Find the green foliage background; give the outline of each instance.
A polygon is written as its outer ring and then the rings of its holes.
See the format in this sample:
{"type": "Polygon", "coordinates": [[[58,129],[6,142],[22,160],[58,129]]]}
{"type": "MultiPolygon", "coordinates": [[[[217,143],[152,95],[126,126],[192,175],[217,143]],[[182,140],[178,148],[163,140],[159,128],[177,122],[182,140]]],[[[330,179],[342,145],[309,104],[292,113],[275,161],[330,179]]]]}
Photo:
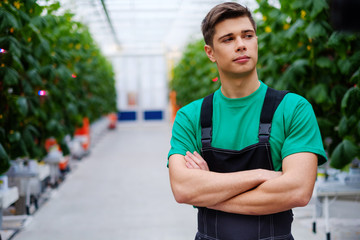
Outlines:
{"type": "Polygon", "coordinates": [[[218,89],[220,86],[220,80],[215,82],[211,81],[218,76],[216,65],[209,60],[204,50],[204,46],[205,44],[203,40],[198,40],[188,44],[179,63],[175,67],[172,81],[170,83],[170,88],[176,91],[177,95],[176,99],[179,106],[183,106],[195,100],[206,96],[218,89]]]}
{"type": "MultiPolygon", "coordinates": [[[[360,40],[359,33],[347,33],[334,31],[330,23],[330,9],[328,0],[280,0],[280,9],[270,5],[266,0],[257,0],[259,7],[255,12],[263,17],[257,21],[258,27],[257,31],[259,46],[259,55],[258,68],[259,78],[267,84],[277,89],[286,89],[306,97],[312,105],[316,114],[323,138],[325,148],[331,160],[331,165],[336,168],[343,168],[356,157],[360,157],[360,57],[360,40]]],[[[215,67],[207,58],[203,49],[203,42],[199,41],[189,45],[181,60],[175,69],[171,88],[177,92],[177,100],[182,106],[196,99],[203,97],[214,90],[211,80],[216,71],[215,67]]]]}
{"type": "Polygon", "coordinates": [[[83,117],[89,117],[91,122],[104,114],[116,110],[115,98],[116,98],[114,75],[111,64],[106,60],[93,40],[86,26],[73,20],[73,15],[69,13],[60,14],[56,11],[60,8],[60,3],[55,3],[48,6],[40,6],[35,0],[19,1],[5,0],[0,3],[0,47],[7,52],[0,55],[0,172],[6,171],[9,166],[8,160],[20,157],[27,157],[40,159],[45,155],[44,140],[50,137],[55,137],[66,154],[68,150],[63,141],[67,134],[73,135],[75,128],[81,125],[83,117]],[[39,89],[47,92],[47,96],[38,96],[39,89]]]}
{"type": "Polygon", "coordinates": [[[323,0],[279,0],[282,8],[278,9],[270,5],[264,0],[257,0],[259,4],[258,12],[264,17],[258,22],[259,52],[258,72],[261,79],[268,84],[279,89],[287,89],[303,96],[311,102],[315,111],[324,141],[324,145],[331,159],[331,165],[336,168],[342,168],[360,155],[360,91],[359,87],[360,81],[360,39],[359,34],[334,31],[329,23],[330,15],[329,1],[323,0]]]}

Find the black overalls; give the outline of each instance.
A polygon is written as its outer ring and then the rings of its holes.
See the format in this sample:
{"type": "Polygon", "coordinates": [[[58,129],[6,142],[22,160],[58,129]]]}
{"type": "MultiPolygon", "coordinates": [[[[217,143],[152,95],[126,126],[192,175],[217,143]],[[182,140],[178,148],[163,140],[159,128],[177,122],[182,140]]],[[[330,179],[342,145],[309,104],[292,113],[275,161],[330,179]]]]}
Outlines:
{"type": "MultiPolygon", "coordinates": [[[[239,151],[215,148],[211,146],[212,132],[213,93],[206,97],[203,102],[201,110],[201,117],[202,156],[207,161],[210,171],[226,173],[260,168],[265,169],[274,170],[271,156],[269,140],[272,120],[275,110],[287,92],[268,88],[265,98],[260,118],[259,135],[259,142],[249,146],[239,151]]],[[[198,210],[198,232],[195,239],[200,240],[208,239],[213,240],[293,240],[291,233],[291,224],[293,219],[293,215],[291,210],[274,214],[257,216],[234,214],[201,207],[198,210]]]]}

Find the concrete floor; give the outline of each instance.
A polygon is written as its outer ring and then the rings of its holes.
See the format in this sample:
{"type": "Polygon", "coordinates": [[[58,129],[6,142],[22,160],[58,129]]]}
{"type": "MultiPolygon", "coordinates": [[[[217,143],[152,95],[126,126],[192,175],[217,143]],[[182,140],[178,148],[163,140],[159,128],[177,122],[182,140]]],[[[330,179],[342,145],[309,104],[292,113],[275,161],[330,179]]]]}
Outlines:
{"type": "MultiPolygon", "coordinates": [[[[171,135],[171,129],[168,123],[120,124],[117,129],[106,133],[91,152],[89,156],[83,159],[54,193],[50,200],[43,205],[34,215],[31,223],[27,226],[12,239],[17,240],[96,240],[100,239],[113,240],[188,240],[193,239],[196,232],[196,210],[190,206],[177,204],[173,198],[169,184],[168,171],[166,167],[166,159],[169,148],[169,142],[171,135]]],[[[299,220],[295,219],[293,227],[295,239],[303,239],[310,240],[325,239],[324,233],[311,234],[310,208],[295,209],[295,216],[300,216],[299,220]]]]}

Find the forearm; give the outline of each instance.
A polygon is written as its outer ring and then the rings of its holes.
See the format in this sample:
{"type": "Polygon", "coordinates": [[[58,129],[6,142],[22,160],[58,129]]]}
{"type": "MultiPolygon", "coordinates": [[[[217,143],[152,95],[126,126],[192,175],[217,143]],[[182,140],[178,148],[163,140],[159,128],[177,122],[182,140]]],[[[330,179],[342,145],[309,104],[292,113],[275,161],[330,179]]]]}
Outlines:
{"type": "Polygon", "coordinates": [[[219,173],[194,169],[190,169],[186,167],[184,157],[180,155],[170,157],[169,164],[171,186],[176,200],[180,203],[185,203],[197,206],[212,206],[225,201],[251,189],[266,181],[269,177],[269,171],[261,169],[230,173],[219,173]]]}
{"type": "Polygon", "coordinates": [[[309,157],[306,159],[301,159],[304,154],[297,154],[297,156],[292,156],[291,162],[287,161],[284,166],[284,172],[282,176],[267,181],[258,186],[257,188],[242,194],[236,196],[214,206],[209,207],[217,210],[234,213],[250,215],[261,215],[274,213],[288,210],[292,208],[305,206],[311,198],[316,176],[316,156],[309,157]],[[301,161],[302,168],[297,167],[301,161]]]}
{"type": "Polygon", "coordinates": [[[257,187],[257,188],[242,194],[236,196],[223,202],[208,208],[211,208],[222,211],[240,214],[251,215],[262,215],[285,211],[295,207],[302,206],[304,203],[299,200],[304,198],[299,197],[300,193],[296,191],[296,186],[291,187],[284,182],[284,177],[280,177],[277,179],[273,179],[266,182],[257,187]]]}

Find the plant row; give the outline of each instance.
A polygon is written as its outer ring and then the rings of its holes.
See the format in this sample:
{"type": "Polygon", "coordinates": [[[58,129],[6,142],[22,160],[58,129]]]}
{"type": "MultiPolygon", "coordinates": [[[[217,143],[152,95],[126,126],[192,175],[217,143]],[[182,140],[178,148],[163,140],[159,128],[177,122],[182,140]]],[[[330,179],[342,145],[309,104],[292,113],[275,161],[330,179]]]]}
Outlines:
{"type": "Polygon", "coordinates": [[[60,4],[56,2],[52,4],[43,6],[39,5],[36,0],[19,1],[5,0],[0,3],[0,80],[0,172],[6,171],[9,166],[9,160],[23,157],[41,160],[46,153],[44,143],[47,138],[54,137],[60,145],[65,155],[69,152],[64,140],[65,135],[73,136],[75,129],[81,125],[84,117],[88,117],[91,122],[105,114],[116,110],[116,98],[114,74],[111,64],[101,53],[85,25],[72,19],[74,15],[68,12],[60,14],[60,4]]]}

